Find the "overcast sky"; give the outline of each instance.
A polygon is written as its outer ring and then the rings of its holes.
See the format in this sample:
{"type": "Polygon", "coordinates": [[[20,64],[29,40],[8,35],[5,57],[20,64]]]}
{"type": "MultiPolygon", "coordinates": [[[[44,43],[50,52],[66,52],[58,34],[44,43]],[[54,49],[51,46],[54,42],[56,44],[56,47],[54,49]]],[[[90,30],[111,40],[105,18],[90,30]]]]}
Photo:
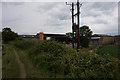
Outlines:
{"type": "MultiPolygon", "coordinates": [[[[62,33],[62,34],[73,31],[72,30],[71,23],[71,12],[70,10],[71,6],[66,5],[65,2],[2,2],[2,27],[9,27],[14,31],[20,34],[35,34],[39,32],[50,33],[62,33]]],[[[106,34],[117,35],[118,33],[118,3],[116,2],[84,2],[81,8],[81,15],[80,19],[81,23],[81,26],[86,25],[90,27],[94,34],[106,34]]]]}

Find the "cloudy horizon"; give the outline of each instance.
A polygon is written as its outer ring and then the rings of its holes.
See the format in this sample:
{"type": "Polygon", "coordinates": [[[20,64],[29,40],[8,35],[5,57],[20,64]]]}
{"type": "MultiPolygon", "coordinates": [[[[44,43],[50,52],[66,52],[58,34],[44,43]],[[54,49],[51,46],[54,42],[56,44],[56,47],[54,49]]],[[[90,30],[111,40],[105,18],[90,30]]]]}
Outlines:
{"type": "MultiPolygon", "coordinates": [[[[37,34],[38,32],[51,33],[59,33],[64,34],[72,31],[71,22],[71,12],[70,10],[71,6],[66,5],[65,2],[2,2],[2,28],[6,27],[10,27],[11,29],[19,34],[37,34]]],[[[116,2],[84,2],[81,8],[81,18],[80,16],[81,26],[88,25],[94,34],[102,34],[113,35],[117,35],[118,33],[118,3],[116,2]]]]}

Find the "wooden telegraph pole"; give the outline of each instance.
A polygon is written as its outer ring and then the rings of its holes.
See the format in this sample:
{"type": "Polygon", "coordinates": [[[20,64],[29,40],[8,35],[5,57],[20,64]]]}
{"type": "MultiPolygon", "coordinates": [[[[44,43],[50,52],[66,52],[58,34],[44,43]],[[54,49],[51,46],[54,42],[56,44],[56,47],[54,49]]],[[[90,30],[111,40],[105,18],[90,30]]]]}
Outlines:
{"type": "Polygon", "coordinates": [[[77,53],[79,48],[80,42],[80,31],[79,24],[80,26],[79,20],[80,22],[79,18],[80,10],[79,12],[80,9],[79,4],[79,0],[77,0],[77,24],[78,28],[77,26],[78,32],[78,36],[77,49],[77,53]]]}
{"type": "Polygon", "coordinates": [[[74,3],[70,4],[67,4],[67,1],[66,4],[68,5],[72,5],[72,35],[73,33],[72,40],[72,46],[74,49],[74,45],[75,37],[79,38],[77,40],[77,53],[79,48],[80,42],[80,26],[79,28],[80,24],[80,17],[79,19],[80,15],[79,17],[80,13],[80,8],[82,4],[79,3],[79,0],[77,0],[77,4],[73,5],[75,4],[74,3]],[[77,5],[77,12],[78,13],[74,14],[74,6],[76,6],[77,5]],[[74,22],[74,16],[77,16],[77,23],[74,22]],[[77,35],[76,37],[74,33],[77,33],[77,35]]]}
{"type": "Polygon", "coordinates": [[[73,32],[72,39],[72,46],[74,49],[74,3],[72,3],[72,34],[73,32]]]}

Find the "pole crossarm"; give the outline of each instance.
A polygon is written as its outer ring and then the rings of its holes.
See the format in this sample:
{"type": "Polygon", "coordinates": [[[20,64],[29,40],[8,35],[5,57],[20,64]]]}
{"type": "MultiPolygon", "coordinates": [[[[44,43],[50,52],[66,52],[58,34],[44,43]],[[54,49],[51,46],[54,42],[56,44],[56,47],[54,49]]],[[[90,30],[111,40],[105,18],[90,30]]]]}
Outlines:
{"type": "MultiPolygon", "coordinates": [[[[75,14],[73,15],[76,16],[79,14],[77,13],[75,14]]],[[[80,12],[79,13],[80,15],[80,12]]]]}
{"type": "Polygon", "coordinates": [[[66,5],[71,5],[73,4],[68,4],[66,1],[66,5]]]}

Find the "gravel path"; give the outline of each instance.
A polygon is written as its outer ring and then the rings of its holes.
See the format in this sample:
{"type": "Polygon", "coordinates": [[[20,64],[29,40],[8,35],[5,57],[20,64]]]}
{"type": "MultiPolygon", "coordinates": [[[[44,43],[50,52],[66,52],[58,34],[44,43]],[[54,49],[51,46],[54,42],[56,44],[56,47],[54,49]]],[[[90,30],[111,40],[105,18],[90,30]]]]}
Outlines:
{"type": "Polygon", "coordinates": [[[16,60],[20,68],[20,78],[26,78],[26,74],[25,70],[24,65],[19,58],[19,56],[15,49],[14,48],[14,52],[16,56],[16,60]]]}

